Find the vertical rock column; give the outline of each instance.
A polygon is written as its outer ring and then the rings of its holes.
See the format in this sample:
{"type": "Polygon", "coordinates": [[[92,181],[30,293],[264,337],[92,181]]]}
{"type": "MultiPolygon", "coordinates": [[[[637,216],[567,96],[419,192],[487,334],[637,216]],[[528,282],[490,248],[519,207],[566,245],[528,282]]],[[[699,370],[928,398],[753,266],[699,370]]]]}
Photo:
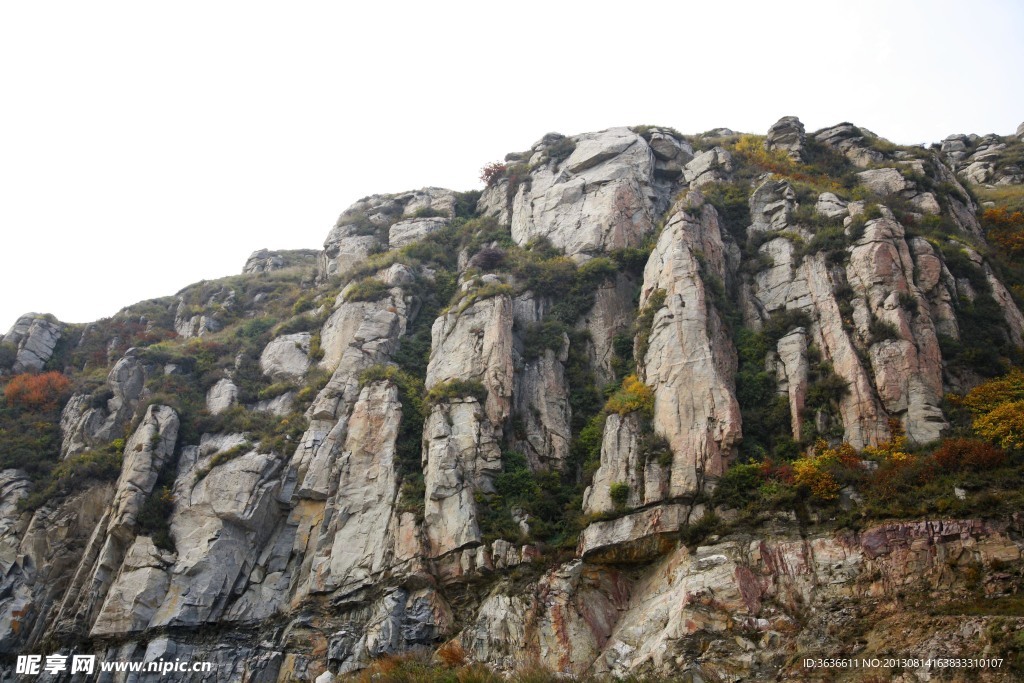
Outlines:
{"type": "Polygon", "coordinates": [[[474,302],[463,311],[453,310],[437,319],[432,330],[432,350],[425,383],[428,389],[454,380],[475,381],[483,385],[488,395],[483,403],[473,396],[444,400],[434,407],[424,426],[424,467],[426,491],[425,523],[430,556],[436,557],[460,548],[478,544],[481,540],[474,495],[477,490],[489,491],[491,478],[501,470],[500,443],[503,423],[510,414],[513,379],[512,304],[507,294],[474,302]]]}
{"type": "Polygon", "coordinates": [[[711,205],[704,205],[699,190],[692,190],[686,201],[674,209],[645,268],[641,307],[645,306],[655,291],[665,291],[665,305],[655,312],[647,352],[643,359],[644,381],[655,391],[654,429],[668,439],[673,455],[670,478],[669,495],[675,496],[692,493],[699,488],[705,475],[717,476],[722,473],[734,447],[741,437],[740,410],[734,394],[735,355],[731,342],[711,302],[705,277],[714,277],[722,284],[726,279],[724,252],[717,214],[711,205]]]}

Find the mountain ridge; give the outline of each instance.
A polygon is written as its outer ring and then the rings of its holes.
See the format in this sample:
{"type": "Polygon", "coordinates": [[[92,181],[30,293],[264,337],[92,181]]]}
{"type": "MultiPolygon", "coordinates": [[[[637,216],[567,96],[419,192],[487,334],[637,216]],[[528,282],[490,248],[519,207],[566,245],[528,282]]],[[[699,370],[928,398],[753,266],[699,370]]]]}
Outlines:
{"type": "Polygon", "coordinates": [[[725,680],[804,675],[795,654],[882,654],[893,628],[917,657],[933,652],[938,637],[965,656],[980,656],[967,631],[1017,666],[1012,598],[1022,579],[1021,452],[1012,423],[993,445],[976,388],[1013,397],[1022,357],[1024,274],[1014,258],[1023,194],[1024,141],[1018,136],[951,136],[933,148],[898,146],[846,122],[807,135],[798,118],[785,116],[762,137],[721,129],[692,137],[655,125],[543,137],[529,149],[484,167],[481,193],[433,188],[364,197],[342,213],[319,250],[257,250],[236,275],[188,286],[173,296],[133,304],[109,319],[73,326],[39,315],[23,316],[0,343],[5,392],[0,497],[0,652],[55,649],[144,661],[170,656],[216,661],[219,680],[321,680],[381,666],[382,658],[426,650],[510,672],[531,662],[564,674],[675,676],[725,680]],[[40,388],[38,404],[6,389],[52,374],[65,378],[40,388]],[[923,604],[931,633],[915,630],[911,613],[923,604]]]}

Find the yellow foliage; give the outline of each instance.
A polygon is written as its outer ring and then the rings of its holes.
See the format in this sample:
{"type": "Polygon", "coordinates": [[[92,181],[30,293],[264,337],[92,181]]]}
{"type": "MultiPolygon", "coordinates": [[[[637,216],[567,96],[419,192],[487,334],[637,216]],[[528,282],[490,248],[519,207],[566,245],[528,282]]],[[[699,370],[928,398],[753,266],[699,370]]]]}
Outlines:
{"type": "Polygon", "coordinates": [[[806,455],[793,462],[794,482],[799,485],[806,486],[814,497],[823,500],[835,500],[838,496],[840,488],[833,475],[823,468],[829,463],[819,456],[806,455]]]}
{"type": "Polygon", "coordinates": [[[1024,448],[1024,400],[1001,403],[991,410],[975,418],[973,425],[975,432],[981,437],[996,443],[1003,448],[1009,449],[1024,448]]]}
{"type": "Polygon", "coordinates": [[[867,446],[861,452],[863,456],[881,460],[906,461],[913,457],[904,450],[907,443],[907,438],[899,420],[891,419],[889,425],[891,436],[889,440],[873,446],[867,446]]]}
{"type": "Polygon", "coordinates": [[[767,150],[764,146],[764,136],[748,135],[741,136],[732,149],[734,153],[761,169],[786,177],[793,181],[806,182],[827,187],[832,190],[841,190],[840,185],[835,180],[814,171],[810,168],[794,161],[781,149],[767,150]]]}
{"type": "Polygon", "coordinates": [[[976,433],[983,438],[999,444],[1002,448],[1024,448],[1024,371],[1014,368],[1007,375],[990,380],[973,389],[965,397],[955,397],[954,402],[965,407],[974,414],[973,427],[976,433]]]}
{"type": "Polygon", "coordinates": [[[643,411],[649,413],[653,411],[654,399],[652,390],[635,375],[629,375],[623,379],[622,387],[609,398],[605,406],[605,410],[608,414],[613,412],[623,415],[638,411],[643,411]]]}
{"type": "Polygon", "coordinates": [[[846,442],[843,442],[839,445],[833,448],[828,446],[827,442],[823,439],[819,438],[815,443],[812,450],[819,462],[823,464],[849,464],[858,461],[857,453],[853,446],[846,442]]]}

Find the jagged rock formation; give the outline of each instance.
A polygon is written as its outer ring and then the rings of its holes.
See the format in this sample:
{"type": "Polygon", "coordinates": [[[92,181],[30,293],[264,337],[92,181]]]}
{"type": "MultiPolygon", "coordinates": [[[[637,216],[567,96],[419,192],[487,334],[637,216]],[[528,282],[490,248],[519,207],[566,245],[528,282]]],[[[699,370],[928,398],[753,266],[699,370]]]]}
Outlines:
{"type": "Polygon", "coordinates": [[[297,250],[271,251],[264,248],[251,253],[243,267],[242,274],[249,274],[268,273],[286,268],[299,267],[307,267],[314,264],[318,256],[318,252],[314,250],[297,250]]]}
{"type": "Polygon", "coordinates": [[[50,358],[62,334],[62,326],[53,320],[35,313],[30,313],[20,317],[8,332],[0,339],[0,343],[8,346],[14,356],[7,369],[15,373],[30,371],[40,371],[50,358]]]}
{"type": "Polygon", "coordinates": [[[790,159],[797,161],[802,161],[802,152],[806,138],[804,126],[796,116],[785,116],[769,128],[765,141],[765,148],[770,151],[776,149],[786,152],[790,159]]]}
{"type": "Polygon", "coordinates": [[[989,615],[957,619],[921,612],[934,638],[914,629],[908,613],[977,594],[1006,597],[1021,588],[1024,521],[1019,513],[941,515],[915,521],[859,519],[857,531],[831,518],[858,510],[857,493],[848,489],[835,509],[762,510],[753,522],[720,490],[734,461],[825,443],[877,447],[902,434],[915,446],[943,438],[953,418],[942,398],[999,372],[1024,342],[1024,315],[986,243],[973,190],[1022,184],[1012,158],[1022,142],[1010,137],[950,136],[936,149],[900,148],[849,122],[808,134],[796,117],[784,117],[761,140],[721,129],[690,137],[662,127],[617,128],[569,137],[553,133],[496,166],[482,194],[432,188],[364,198],[342,213],[319,253],[254,251],[240,275],[127,308],[112,319],[80,328],[27,314],[3,337],[0,369],[5,375],[63,367],[76,380],[42,473],[25,464],[0,471],[0,652],[14,654],[45,647],[143,661],[172,658],[215,661],[218,680],[322,680],[363,669],[378,657],[445,644],[505,672],[532,651],[543,665],[564,673],[688,675],[695,680],[752,680],[801,676],[793,655],[881,654],[897,633],[905,656],[948,654],[998,651],[1001,623],[989,615]]]}

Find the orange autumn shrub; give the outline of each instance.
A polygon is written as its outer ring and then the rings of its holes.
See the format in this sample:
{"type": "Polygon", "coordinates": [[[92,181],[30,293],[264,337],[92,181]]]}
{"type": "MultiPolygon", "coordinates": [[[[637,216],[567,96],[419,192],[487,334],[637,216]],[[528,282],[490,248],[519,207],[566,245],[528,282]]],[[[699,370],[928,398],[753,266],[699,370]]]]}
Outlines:
{"type": "Polygon", "coordinates": [[[1012,254],[1024,253],[1024,212],[1018,211],[1010,211],[1003,207],[986,209],[983,213],[982,218],[985,225],[989,230],[987,236],[1002,249],[1012,254]]]}
{"type": "Polygon", "coordinates": [[[46,409],[51,409],[57,406],[61,399],[70,388],[70,380],[60,372],[52,371],[39,374],[26,373],[14,376],[4,389],[4,397],[8,404],[22,406],[31,410],[46,409]]]}
{"type": "Polygon", "coordinates": [[[942,469],[949,472],[971,469],[985,470],[1001,466],[1006,463],[1006,453],[1002,450],[983,441],[966,438],[951,438],[944,441],[933,454],[934,459],[942,469]]]}

